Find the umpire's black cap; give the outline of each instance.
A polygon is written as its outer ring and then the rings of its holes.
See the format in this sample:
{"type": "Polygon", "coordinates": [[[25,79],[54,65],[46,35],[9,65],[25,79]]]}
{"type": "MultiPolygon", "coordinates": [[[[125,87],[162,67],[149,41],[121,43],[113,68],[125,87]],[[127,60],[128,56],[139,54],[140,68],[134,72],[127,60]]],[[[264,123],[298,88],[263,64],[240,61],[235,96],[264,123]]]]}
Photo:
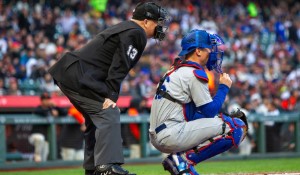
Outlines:
{"type": "Polygon", "coordinates": [[[161,20],[165,20],[166,19],[168,14],[166,10],[157,4],[153,2],[144,2],[137,4],[133,12],[133,19],[140,20],[149,19],[157,21],[161,20]]]}

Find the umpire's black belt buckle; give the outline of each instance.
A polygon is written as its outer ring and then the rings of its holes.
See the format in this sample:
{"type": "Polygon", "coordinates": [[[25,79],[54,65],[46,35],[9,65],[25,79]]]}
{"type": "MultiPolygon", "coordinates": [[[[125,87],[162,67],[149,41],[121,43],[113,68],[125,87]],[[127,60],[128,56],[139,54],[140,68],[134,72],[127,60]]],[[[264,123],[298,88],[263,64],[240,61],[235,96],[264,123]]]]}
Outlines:
{"type": "Polygon", "coordinates": [[[157,134],[166,128],[168,127],[163,123],[164,124],[159,125],[155,130],[156,134],[157,134]]]}

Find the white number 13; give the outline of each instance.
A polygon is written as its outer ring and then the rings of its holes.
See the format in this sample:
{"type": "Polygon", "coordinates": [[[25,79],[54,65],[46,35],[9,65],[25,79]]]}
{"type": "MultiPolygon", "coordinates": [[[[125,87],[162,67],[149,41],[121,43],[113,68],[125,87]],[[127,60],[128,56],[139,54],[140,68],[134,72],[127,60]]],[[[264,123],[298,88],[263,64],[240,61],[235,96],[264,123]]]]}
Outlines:
{"type": "Polygon", "coordinates": [[[134,48],[131,44],[128,48],[127,53],[128,56],[133,60],[136,56],[138,52],[136,48],[134,48]]]}

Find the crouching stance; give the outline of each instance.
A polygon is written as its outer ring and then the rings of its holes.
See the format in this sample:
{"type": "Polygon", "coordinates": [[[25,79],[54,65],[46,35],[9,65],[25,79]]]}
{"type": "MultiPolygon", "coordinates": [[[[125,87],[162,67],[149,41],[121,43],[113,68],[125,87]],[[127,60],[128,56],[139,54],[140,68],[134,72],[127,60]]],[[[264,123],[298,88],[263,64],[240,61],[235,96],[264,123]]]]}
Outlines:
{"type": "Polygon", "coordinates": [[[182,50],[179,55],[183,57],[176,59],[173,65],[161,80],[158,86],[151,109],[150,122],[150,139],[152,144],[160,151],[166,153],[171,153],[162,162],[165,169],[169,171],[172,175],[199,175],[194,168],[194,165],[223,152],[228,150],[234,146],[238,146],[244,138],[248,129],[246,117],[242,112],[238,110],[229,115],[219,114],[220,109],[231,86],[232,82],[228,74],[222,72],[221,67],[223,56],[223,52],[218,50],[218,46],[224,43],[218,35],[213,35],[201,30],[193,30],[186,35],[181,42],[182,50]],[[208,77],[205,71],[205,66],[209,71],[214,70],[220,74],[219,84],[217,92],[215,96],[211,97],[208,86],[208,77]]]}

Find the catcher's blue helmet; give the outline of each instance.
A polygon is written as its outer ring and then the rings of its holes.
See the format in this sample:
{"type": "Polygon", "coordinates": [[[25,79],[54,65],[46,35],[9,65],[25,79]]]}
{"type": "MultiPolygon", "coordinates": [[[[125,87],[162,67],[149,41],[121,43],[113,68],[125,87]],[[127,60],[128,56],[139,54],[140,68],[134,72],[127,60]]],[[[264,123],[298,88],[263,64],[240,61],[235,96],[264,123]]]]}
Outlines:
{"type": "Polygon", "coordinates": [[[184,56],[193,51],[197,48],[207,48],[211,49],[211,53],[210,53],[208,61],[206,65],[209,71],[214,69],[217,73],[222,73],[221,66],[223,58],[223,51],[219,51],[217,46],[224,44],[224,43],[221,37],[216,34],[210,34],[205,31],[206,30],[201,30],[195,29],[186,34],[183,38],[181,44],[182,50],[179,54],[179,56],[184,56]]]}

